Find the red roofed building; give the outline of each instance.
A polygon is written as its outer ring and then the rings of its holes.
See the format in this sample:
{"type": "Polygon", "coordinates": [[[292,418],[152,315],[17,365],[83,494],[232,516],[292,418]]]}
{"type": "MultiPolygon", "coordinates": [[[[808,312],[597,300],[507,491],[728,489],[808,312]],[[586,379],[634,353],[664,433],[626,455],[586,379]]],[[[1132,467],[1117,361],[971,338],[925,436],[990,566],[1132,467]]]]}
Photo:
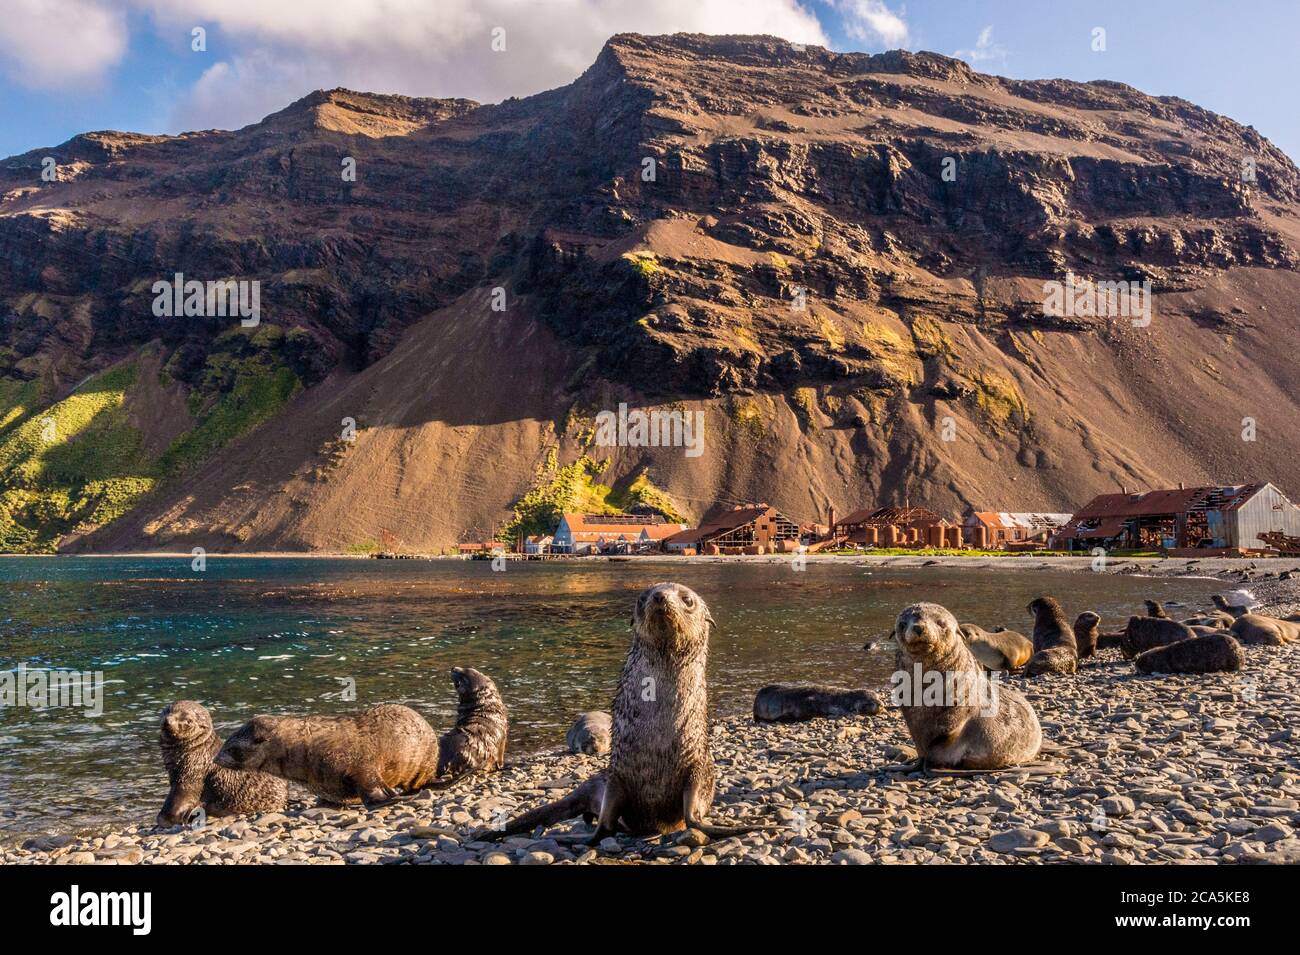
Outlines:
{"type": "Polygon", "coordinates": [[[551,551],[574,554],[614,552],[624,553],[648,548],[669,536],[685,529],[686,525],[667,523],[662,516],[655,514],[589,514],[567,513],[562,516],[551,543],[551,551]]]}
{"type": "Polygon", "coordinates": [[[694,529],[684,530],[665,539],[663,543],[666,550],[680,552],[693,550],[698,553],[768,553],[796,548],[800,537],[800,528],[769,504],[741,505],[717,514],[694,529]]]}

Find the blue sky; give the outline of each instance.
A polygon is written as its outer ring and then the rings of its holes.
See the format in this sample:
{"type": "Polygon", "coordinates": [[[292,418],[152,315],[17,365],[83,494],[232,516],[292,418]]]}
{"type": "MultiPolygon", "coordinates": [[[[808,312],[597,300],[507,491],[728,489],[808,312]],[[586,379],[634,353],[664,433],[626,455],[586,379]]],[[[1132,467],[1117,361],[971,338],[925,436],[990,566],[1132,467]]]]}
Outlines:
{"type": "Polygon", "coordinates": [[[900,45],[964,57],[982,71],[1020,78],[1114,79],[1157,95],[1177,95],[1254,127],[1294,158],[1300,157],[1299,65],[1300,2],[1271,0],[1235,5],[1207,0],[1099,2],[821,0],[274,0],[7,0],[0,22],[0,157],[58,143],[86,130],[117,129],[154,133],[244,125],[316,88],[336,86],[428,96],[466,96],[488,102],[569,82],[593,59],[604,36],[616,31],[774,32],[797,40],[826,40],[834,49],[877,51],[900,45]],[[491,50],[488,36],[498,25],[506,31],[506,50],[491,50]],[[191,50],[191,29],[206,29],[206,51],[191,50]],[[1106,29],[1106,51],[1091,50],[1093,28],[1106,29]]]}

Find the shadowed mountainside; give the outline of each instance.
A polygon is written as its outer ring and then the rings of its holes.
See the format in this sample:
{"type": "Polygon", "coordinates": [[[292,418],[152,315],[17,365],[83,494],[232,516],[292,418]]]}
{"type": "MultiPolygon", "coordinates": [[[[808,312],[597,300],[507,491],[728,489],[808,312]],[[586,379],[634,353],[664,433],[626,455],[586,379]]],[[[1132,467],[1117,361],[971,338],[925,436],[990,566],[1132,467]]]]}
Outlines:
{"type": "Polygon", "coordinates": [[[962,62],[930,53],[840,54],[766,37],[614,36],[589,70],[568,87],[495,105],[335,91],[317,92],[248,128],[168,137],[99,132],[0,162],[0,549],[425,550],[488,534],[509,520],[511,505],[540,483],[557,502],[596,507],[645,488],[666,492],[676,513],[697,519],[714,503],[769,499],[798,520],[904,498],[939,509],[1071,509],[1095,493],[1164,483],[1269,480],[1300,493],[1293,439],[1300,427],[1292,350],[1300,276],[1300,172],[1256,131],[1182,101],[1108,82],[1016,81],[978,74],[962,62]],[[623,402],[704,413],[705,453],[690,459],[679,449],[593,447],[594,414],[623,402]],[[156,318],[152,284],[173,277],[260,281],[261,326],[245,329],[234,318],[156,318]],[[1150,281],[1155,295],[1152,323],[1138,328],[1126,317],[1043,316],[1043,283],[1071,274],[1103,281],[1150,281]],[[576,482],[562,465],[586,455],[609,464],[576,482]],[[1243,418],[1257,420],[1258,441],[1242,441],[1243,418]],[[56,159],[58,181],[41,181],[44,158],[56,159]],[[340,441],[344,418],[356,421],[356,441],[340,441]]]}

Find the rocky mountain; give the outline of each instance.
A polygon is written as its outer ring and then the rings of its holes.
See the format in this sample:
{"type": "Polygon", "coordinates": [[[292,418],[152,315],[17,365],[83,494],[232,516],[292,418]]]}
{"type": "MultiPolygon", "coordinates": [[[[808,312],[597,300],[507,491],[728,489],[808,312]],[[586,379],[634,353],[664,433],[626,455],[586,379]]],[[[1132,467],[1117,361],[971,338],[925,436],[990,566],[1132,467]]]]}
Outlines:
{"type": "Polygon", "coordinates": [[[317,92],[248,128],[165,137],[100,131],[0,162],[0,550],[429,550],[536,522],[556,507],[650,507],[694,519],[716,504],[767,499],[801,521],[904,498],[955,515],[966,508],[1067,511],[1099,492],[1171,483],[1269,480],[1300,496],[1295,303],[1300,296],[1300,171],[1256,131],[1176,98],[1149,96],[1116,82],[1008,81],[932,53],[841,54],[767,37],[617,35],[572,85],[495,105],[335,91],[317,92]],[[620,406],[704,416],[702,448],[598,445],[597,414],[620,406]],[[158,315],[158,287],[182,281],[259,283],[258,324],[227,314],[158,315]],[[1152,291],[1147,312],[1045,307],[1049,284],[1125,283],[1152,291]]]}

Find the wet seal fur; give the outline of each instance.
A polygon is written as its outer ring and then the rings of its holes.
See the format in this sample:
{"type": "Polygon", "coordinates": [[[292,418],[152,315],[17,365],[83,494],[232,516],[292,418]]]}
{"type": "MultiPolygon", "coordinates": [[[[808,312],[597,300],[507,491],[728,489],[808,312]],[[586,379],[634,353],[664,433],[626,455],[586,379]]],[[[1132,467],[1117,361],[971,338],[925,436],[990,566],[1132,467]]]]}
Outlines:
{"type": "Polygon", "coordinates": [[[294,717],[256,716],[228,739],[215,760],[226,768],[260,770],[304,785],[325,802],[342,805],[360,802],[369,807],[392,801],[402,793],[415,793],[435,779],[438,762],[439,739],[424,717],[411,708],[396,704],[380,704],[351,715],[294,717]]]}
{"type": "Polygon", "coordinates": [[[222,740],[217,736],[209,713],[203,705],[194,701],[182,700],[170,704],[162,711],[159,743],[171,788],[156,821],[159,826],[185,825],[194,811],[201,808],[209,818],[284,810],[287,803],[287,785],[284,780],[260,772],[243,772],[218,766],[213,761],[222,747],[222,740]]]}
{"type": "Polygon", "coordinates": [[[566,742],[569,752],[576,754],[601,755],[608,753],[611,747],[612,725],[612,718],[609,713],[602,711],[590,711],[579,716],[574,722],[566,734],[566,742]]]}
{"type": "Polygon", "coordinates": [[[1082,660],[1094,656],[1098,648],[1100,616],[1093,611],[1084,611],[1077,617],[1073,626],[1073,631],[1078,659],[1082,660]]]}
{"type": "Polygon", "coordinates": [[[491,840],[580,816],[598,823],[589,841],[593,845],[621,830],[635,836],[667,833],[687,827],[717,838],[753,831],[755,827],[717,827],[702,822],[714,802],[716,779],[708,729],[706,669],[709,635],[713,620],[703,600],[690,589],[675,583],[658,583],[644,590],[637,600],[632,617],[632,643],[624,663],[613,708],[613,729],[608,768],[585,781],[565,798],[524,813],[497,830],[475,833],[473,839],[491,840]]]}
{"type": "Polygon", "coordinates": [[[1182,640],[1194,638],[1197,633],[1183,623],[1171,619],[1146,616],[1130,616],[1120,644],[1121,651],[1125,659],[1132,659],[1145,651],[1170,644],[1182,640]]]}
{"type": "Polygon", "coordinates": [[[880,711],[882,705],[878,697],[870,691],[812,684],[781,684],[769,684],[759,690],[754,700],[753,719],[759,722],[801,722],[820,717],[835,718],[856,715],[874,715],[880,711]]]}
{"type": "Polygon", "coordinates": [[[508,739],[508,713],[497,687],[489,677],[474,668],[452,667],[451,678],[458,695],[457,721],[453,729],[444,734],[439,740],[436,776],[446,785],[472,773],[497,771],[503,767],[508,739]]]}
{"type": "Polygon", "coordinates": [[[971,771],[991,771],[1020,765],[1035,760],[1043,746],[1042,730],[1033,708],[1022,694],[1006,686],[989,686],[990,681],[983,668],[960,635],[956,619],[943,606],[923,602],[904,608],[895,622],[896,670],[911,674],[918,663],[923,674],[937,671],[950,678],[960,698],[944,701],[953,705],[905,705],[899,708],[917,749],[919,767],[927,771],[933,767],[971,771]]]}
{"type": "Polygon", "coordinates": [[[1029,661],[1033,652],[1032,642],[1018,632],[1007,630],[986,631],[975,624],[959,624],[959,633],[975,657],[989,671],[1007,671],[1019,669],[1029,661]]]}
{"type": "Polygon", "coordinates": [[[1079,657],[1073,630],[1059,604],[1054,598],[1043,596],[1035,599],[1027,605],[1028,612],[1034,616],[1033,643],[1034,654],[1025,666],[1024,672],[1025,676],[1035,676],[1047,673],[1071,674],[1077,671],[1079,657]]]}
{"type": "Polygon", "coordinates": [[[1174,642],[1170,644],[1145,651],[1135,658],[1136,671],[1145,674],[1159,673],[1182,674],[1240,671],[1244,664],[1244,655],[1240,645],[1232,636],[1225,633],[1218,633],[1174,642]]]}

